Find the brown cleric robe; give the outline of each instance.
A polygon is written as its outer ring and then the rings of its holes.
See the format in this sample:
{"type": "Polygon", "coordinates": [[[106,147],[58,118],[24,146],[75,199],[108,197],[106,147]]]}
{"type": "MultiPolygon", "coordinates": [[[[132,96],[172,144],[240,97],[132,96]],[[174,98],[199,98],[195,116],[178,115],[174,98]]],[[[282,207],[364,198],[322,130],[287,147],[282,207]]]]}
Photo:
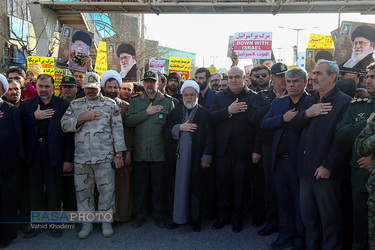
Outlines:
{"type": "MultiPolygon", "coordinates": [[[[115,170],[115,203],[116,211],[114,215],[114,221],[125,222],[131,220],[132,216],[133,197],[132,180],[133,164],[132,162],[127,166],[125,165],[121,168],[115,170]]],[[[124,132],[125,142],[128,150],[133,147],[133,128],[129,128],[124,125],[124,132]]],[[[124,118],[129,106],[129,103],[119,99],[120,98],[115,98],[116,103],[120,102],[120,106],[119,104],[122,119],[124,122],[124,118]]],[[[124,164],[125,162],[125,154],[124,156],[124,164]]]]}

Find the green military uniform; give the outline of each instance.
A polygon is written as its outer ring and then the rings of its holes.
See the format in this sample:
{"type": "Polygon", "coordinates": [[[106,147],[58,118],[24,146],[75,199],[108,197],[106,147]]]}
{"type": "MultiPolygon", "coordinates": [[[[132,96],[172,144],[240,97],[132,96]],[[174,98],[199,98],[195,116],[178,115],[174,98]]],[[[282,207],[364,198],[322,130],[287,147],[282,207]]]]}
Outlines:
{"type": "MultiPolygon", "coordinates": [[[[366,189],[366,184],[370,174],[369,170],[360,167],[357,161],[362,157],[356,151],[354,147],[352,149],[352,156],[350,161],[351,171],[351,181],[353,198],[354,218],[354,245],[355,249],[364,249],[368,248],[368,222],[367,218],[368,208],[367,203],[368,197],[368,193],[366,189]]],[[[367,118],[375,111],[375,100],[372,96],[371,98],[360,98],[352,100],[350,105],[345,113],[341,122],[337,124],[335,137],[339,142],[346,143],[352,146],[355,140],[358,135],[366,125],[367,118]]]]}
{"type": "Polygon", "coordinates": [[[99,211],[104,211],[114,213],[115,208],[114,203],[114,189],[115,185],[114,172],[110,164],[116,152],[126,151],[122,121],[119,109],[116,103],[111,99],[100,94],[97,100],[91,101],[85,97],[73,100],[66,112],[61,121],[63,132],[75,132],[75,164],[74,168],[75,174],[75,181],[78,211],[95,211],[93,192],[95,183],[96,183],[99,193],[99,203],[98,205],[99,211]],[[87,121],[77,128],[78,117],[89,107],[93,110],[101,110],[102,114],[99,120],[87,121]]]}
{"type": "MultiPolygon", "coordinates": [[[[157,91],[155,98],[151,101],[146,93],[132,97],[129,108],[125,116],[124,124],[129,127],[134,127],[133,153],[134,165],[134,205],[133,209],[135,217],[138,221],[144,221],[147,214],[146,203],[147,205],[147,196],[149,179],[151,179],[154,212],[153,213],[156,220],[164,218],[164,205],[162,201],[162,184],[165,158],[164,141],[162,130],[167,118],[174,106],[172,99],[169,95],[162,94],[161,92],[157,91]],[[152,101],[152,106],[159,105],[164,106],[161,111],[153,115],[148,115],[146,110],[152,101]]],[[[145,77],[147,76],[148,72],[146,72],[145,77]]]]}
{"type": "MultiPolygon", "coordinates": [[[[375,249],[375,167],[373,164],[370,169],[370,175],[366,186],[369,194],[368,205],[368,213],[369,235],[369,241],[370,249],[375,249]]],[[[358,154],[362,156],[368,156],[375,153],[375,122],[373,119],[362,131],[358,136],[355,142],[355,148],[358,154]]]]}

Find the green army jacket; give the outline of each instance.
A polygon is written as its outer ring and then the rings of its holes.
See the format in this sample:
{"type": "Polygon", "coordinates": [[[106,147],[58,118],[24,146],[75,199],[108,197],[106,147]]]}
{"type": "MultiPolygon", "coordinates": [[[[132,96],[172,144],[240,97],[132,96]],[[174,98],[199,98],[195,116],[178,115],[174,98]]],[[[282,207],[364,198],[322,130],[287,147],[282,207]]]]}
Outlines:
{"type": "Polygon", "coordinates": [[[147,109],[151,102],[146,93],[139,95],[133,96],[130,101],[130,106],[125,116],[125,125],[129,127],[134,127],[133,152],[133,157],[134,161],[160,162],[165,160],[164,139],[162,131],[163,127],[167,120],[168,116],[174,107],[173,101],[171,96],[162,93],[158,91],[151,105],[159,105],[164,106],[162,110],[154,115],[148,116],[146,109],[147,109]]]}

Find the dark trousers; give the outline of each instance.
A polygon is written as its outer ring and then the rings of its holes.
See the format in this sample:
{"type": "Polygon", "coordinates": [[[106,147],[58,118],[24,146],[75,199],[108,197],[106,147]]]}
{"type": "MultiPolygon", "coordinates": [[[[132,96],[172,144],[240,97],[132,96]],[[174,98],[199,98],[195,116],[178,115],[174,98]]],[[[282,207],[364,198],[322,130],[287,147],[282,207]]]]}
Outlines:
{"type": "MultiPolygon", "coordinates": [[[[15,222],[17,222],[17,197],[16,193],[17,187],[16,171],[13,172],[15,173],[11,176],[8,175],[6,179],[2,179],[5,177],[0,175],[0,221],[3,222],[14,222],[10,224],[0,223],[0,244],[8,245],[11,241],[17,237],[17,225],[15,222]]],[[[1,169],[1,162],[0,164],[0,171],[1,169]]],[[[0,173],[2,175],[1,170],[0,173]]],[[[13,167],[16,168],[16,166],[13,167]]]]}
{"type": "Polygon", "coordinates": [[[294,241],[295,245],[301,249],[304,249],[304,226],[302,221],[300,212],[299,189],[299,178],[296,172],[296,168],[291,160],[277,157],[274,172],[274,181],[276,189],[278,213],[279,215],[279,233],[278,237],[287,241],[294,241]]]}
{"type": "Polygon", "coordinates": [[[273,175],[272,168],[272,155],[271,157],[272,149],[271,145],[262,144],[262,161],[264,172],[264,176],[265,190],[264,192],[265,196],[266,218],[266,228],[275,228],[278,224],[277,201],[273,175]]]}
{"type": "Polygon", "coordinates": [[[64,175],[63,177],[63,181],[62,186],[64,191],[62,193],[62,197],[63,211],[77,211],[76,194],[75,186],[74,181],[74,173],[70,173],[70,175],[64,175]]]}
{"type": "Polygon", "coordinates": [[[230,214],[232,217],[232,221],[242,221],[247,207],[247,195],[246,190],[248,190],[247,185],[248,181],[248,177],[249,161],[247,160],[225,157],[217,157],[216,164],[216,175],[217,179],[216,183],[217,187],[217,204],[218,220],[225,220],[229,219],[230,214]]]}
{"type": "Polygon", "coordinates": [[[362,192],[354,190],[352,191],[353,198],[354,220],[354,249],[359,250],[364,250],[369,249],[369,245],[368,216],[368,204],[367,206],[368,196],[369,196],[367,192],[362,192]]]}
{"type": "Polygon", "coordinates": [[[252,185],[252,193],[250,193],[253,199],[252,201],[253,209],[253,221],[257,220],[260,222],[264,221],[264,220],[266,216],[265,199],[265,195],[264,172],[263,164],[261,162],[255,164],[251,163],[251,173],[252,181],[251,179],[252,185]]]}
{"type": "Polygon", "coordinates": [[[20,167],[17,168],[17,188],[18,210],[19,212],[18,217],[18,221],[23,222],[29,222],[30,220],[30,203],[29,186],[28,173],[28,169],[25,163],[21,162],[23,163],[20,163],[20,167]]]}
{"type": "Polygon", "coordinates": [[[153,216],[156,219],[164,218],[165,214],[165,209],[162,197],[163,197],[162,188],[163,184],[164,162],[134,162],[134,176],[133,174],[134,182],[134,214],[136,219],[145,219],[147,215],[147,200],[148,186],[149,182],[151,183],[152,193],[153,216]]]}
{"type": "Polygon", "coordinates": [[[306,249],[310,249],[314,250],[319,249],[342,249],[343,245],[342,244],[343,239],[341,199],[340,184],[338,181],[331,179],[323,179],[306,182],[302,176],[300,179],[300,198],[301,214],[306,230],[306,249]]]}
{"type": "Polygon", "coordinates": [[[202,184],[202,213],[208,218],[213,218],[216,214],[216,199],[215,178],[215,162],[213,162],[210,167],[211,168],[202,169],[202,179],[204,180],[202,184]]]}
{"type": "Polygon", "coordinates": [[[62,166],[50,166],[49,160],[48,145],[46,142],[38,142],[35,148],[33,153],[31,165],[29,169],[30,202],[31,211],[61,211],[61,203],[62,181],[63,175],[62,166]]]}

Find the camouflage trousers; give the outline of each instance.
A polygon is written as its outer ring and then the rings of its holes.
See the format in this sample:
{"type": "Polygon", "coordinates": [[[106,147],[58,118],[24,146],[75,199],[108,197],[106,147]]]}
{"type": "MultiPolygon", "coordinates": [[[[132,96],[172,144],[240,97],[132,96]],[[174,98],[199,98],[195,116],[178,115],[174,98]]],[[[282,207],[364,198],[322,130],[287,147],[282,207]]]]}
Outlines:
{"type": "Polygon", "coordinates": [[[372,169],[370,176],[366,185],[366,187],[369,193],[368,203],[368,216],[369,236],[369,245],[371,250],[375,250],[375,173],[372,169]]]}
{"type": "Polygon", "coordinates": [[[78,211],[95,211],[94,196],[94,185],[96,184],[99,193],[98,210],[108,212],[115,213],[115,170],[111,168],[110,162],[104,162],[106,163],[90,164],[79,164],[75,163],[74,169],[75,175],[75,183],[76,191],[77,207],[78,211]]]}

